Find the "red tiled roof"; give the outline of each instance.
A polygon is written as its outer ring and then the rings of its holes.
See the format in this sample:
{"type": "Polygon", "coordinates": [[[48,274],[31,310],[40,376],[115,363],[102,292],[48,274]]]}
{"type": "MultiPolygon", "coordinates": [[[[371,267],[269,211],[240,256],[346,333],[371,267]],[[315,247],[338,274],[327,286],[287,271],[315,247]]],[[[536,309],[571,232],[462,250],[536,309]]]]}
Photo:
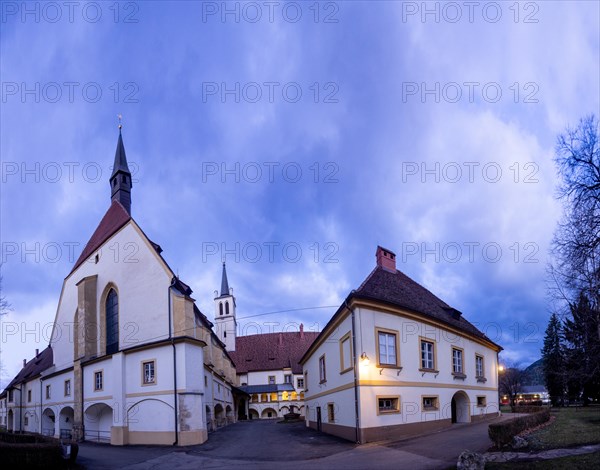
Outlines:
{"type": "Polygon", "coordinates": [[[236,350],[229,353],[236,365],[237,374],[263,370],[274,370],[286,368],[291,368],[293,374],[302,374],[302,367],[298,362],[319,334],[315,332],[287,332],[283,333],[271,333],[236,337],[236,350]]]}
{"type": "Polygon", "coordinates": [[[392,272],[381,267],[376,267],[360,286],[351,296],[387,302],[412,311],[417,312],[447,324],[458,329],[492,342],[482,332],[464,318],[459,311],[453,308],[424,287],[419,284],[400,271],[392,272]]]}
{"type": "Polygon", "coordinates": [[[12,388],[14,386],[38,375],[53,365],[53,353],[52,348],[49,346],[41,352],[38,356],[28,362],[8,385],[5,390],[12,388]]]}
{"type": "Polygon", "coordinates": [[[84,262],[105,242],[132,218],[118,201],[113,201],[80,255],[69,275],[71,274],[84,262]]]}

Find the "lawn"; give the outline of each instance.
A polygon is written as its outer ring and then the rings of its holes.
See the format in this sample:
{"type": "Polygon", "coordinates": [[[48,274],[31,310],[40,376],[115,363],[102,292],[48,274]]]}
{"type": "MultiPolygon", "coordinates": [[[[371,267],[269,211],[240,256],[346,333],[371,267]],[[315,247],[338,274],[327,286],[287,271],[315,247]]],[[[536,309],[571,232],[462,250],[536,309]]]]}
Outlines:
{"type": "MultiPolygon", "coordinates": [[[[591,406],[586,408],[562,408],[551,410],[554,420],[551,424],[528,435],[530,446],[525,451],[538,451],[557,448],[565,448],[600,443],[600,406],[591,406]]],[[[498,463],[488,463],[485,468],[492,470],[526,469],[537,470],[560,470],[600,468],[600,452],[588,454],[547,460],[498,463]]]]}
{"type": "Polygon", "coordinates": [[[532,433],[528,437],[531,450],[540,450],[556,448],[563,448],[595,443],[600,443],[600,407],[594,406],[584,408],[560,408],[551,412],[555,419],[550,425],[532,433]]]}
{"type": "Polygon", "coordinates": [[[521,469],[534,470],[587,470],[593,468],[600,468],[600,453],[595,453],[566,457],[542,461],[528,462],[487,463],[485,467],[488,470],[517,470],[521,469]]]}

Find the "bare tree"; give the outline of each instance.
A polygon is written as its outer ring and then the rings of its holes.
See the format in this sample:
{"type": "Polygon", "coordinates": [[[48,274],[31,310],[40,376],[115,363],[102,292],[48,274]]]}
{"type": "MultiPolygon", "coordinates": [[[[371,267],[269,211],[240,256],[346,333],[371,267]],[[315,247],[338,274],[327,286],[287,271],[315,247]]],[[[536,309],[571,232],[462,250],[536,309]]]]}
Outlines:
{"type": "Polygon", "coordinates": [[[563,202],[564,211],[554,236],[552,250],[554,261],[550,269],[552,294],[561,302],[567,343],[566,354],[566,369],[570,396],[582,395],[585,403],[590,398],[600,398],[600,363],[597,359],[600,354],[600,157],[599,126],[596,117],[592,115],[581,119],[576,129],[569,129],[558,138],[555,161],[561,181],[557,197],[563,202]]]}
{"type": "Polygon", "coordinates": [[[514,407],[516,404],[516,400],[522,388],[524,380],[524,371],[516,367],[506,367],[499,375],[499,389],[500,393],[509,397],[511,406],[514,407]]]}

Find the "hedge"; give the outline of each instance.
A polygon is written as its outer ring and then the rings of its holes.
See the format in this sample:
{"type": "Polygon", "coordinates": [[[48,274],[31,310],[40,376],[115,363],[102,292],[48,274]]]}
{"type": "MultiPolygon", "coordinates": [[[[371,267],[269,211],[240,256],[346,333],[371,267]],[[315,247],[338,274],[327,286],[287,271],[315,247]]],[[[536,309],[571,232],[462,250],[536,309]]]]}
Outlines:
{"type": "Polygon", "coordinates": [[[540,404],[541,405],[518,405],[511,407],[512,412],[517,413],[533,413],[541,411],[547,408],[548,407],[544,407],[540,404]]]}
{"type": "Polygon", "coordinates": [[[32,434],[24,434],[0,433],[0,455],[2,455],[2,468],[9,468],[27,469],[50,468],[67,468],[70,463],[74,463],[78,453],[78,444],[75,442],[70,442],[71,448],[71,455],[69,461],[62,458],[62,448],[59,440],[54,438],[32,434]]]}
{"type": "Polygon", "coordinates": [[[498,449],[511,443],[513,437],[525,430],[539,425],[549,420],[550,418],[550,409],[544,409],[544,410],[533,413],[526,416],[515,418],[505,422],[489,425],[488,432],[490,438],[498,449]]]}

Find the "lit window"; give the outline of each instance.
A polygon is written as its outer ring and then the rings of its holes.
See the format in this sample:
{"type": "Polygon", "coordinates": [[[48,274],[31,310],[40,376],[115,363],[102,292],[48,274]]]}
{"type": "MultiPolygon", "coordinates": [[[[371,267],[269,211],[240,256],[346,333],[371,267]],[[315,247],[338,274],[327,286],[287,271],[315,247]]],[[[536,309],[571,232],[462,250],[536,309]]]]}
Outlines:
{"type": "Polygon", "coordinates": [[[429,369],[433,370],[435,366],[434,361],[434,343],[426,340],[421,340],[421,369],[429,369]]]}
{"type": "Polygon", "coordinates": [[[155,361],[147,361],[143,363],[143,382],[145,385],[150,384],[156,384],[155,367],[155,361]]]}
{"type": "Polygon", "coordinates": [[[46,385],[46,399],[50,399],[51,397],[51,385],[46,385]]]}
{"type": "Polygon", "coordinates": [[[378,334],[378,349],[379,353],[378,356],[380,365],[389,365],[396,366],[397,362],[396,339],[397,337],[395,333],[383,332],[379,331],[378,334]]]}
{"type": "Polygon", "coordinates": [[[453,348],[452,351],[452,356],[453,372],[456,374],[462,374],[463,372],[463,351],[459,349],[453,348]]]}
{"type": "Polygon", "coordinates": [[[399,397],[378,397],[378,411],[380,414],[387,413],[395,413],[399,412],[399,397]]]}
{"type": "Polygon", "coordinates": [[[66,380],[64,383],[64,395],[66,396],[70,396],[71,394],[71,382],[70,380],[66,380]]]}
{"type": "Polygon", "coordinates": [[[102,371],[98,371],[94,373],[94,389],[95,391],[99,391],[103,390],[103,373],[102,371]]]}
{"type": "Polygon", "coordinates": [[[324,355],[319,358],[319,371],[320,383],[322,383],[326,382],[326,372],[325,355],[324,355]]]}

